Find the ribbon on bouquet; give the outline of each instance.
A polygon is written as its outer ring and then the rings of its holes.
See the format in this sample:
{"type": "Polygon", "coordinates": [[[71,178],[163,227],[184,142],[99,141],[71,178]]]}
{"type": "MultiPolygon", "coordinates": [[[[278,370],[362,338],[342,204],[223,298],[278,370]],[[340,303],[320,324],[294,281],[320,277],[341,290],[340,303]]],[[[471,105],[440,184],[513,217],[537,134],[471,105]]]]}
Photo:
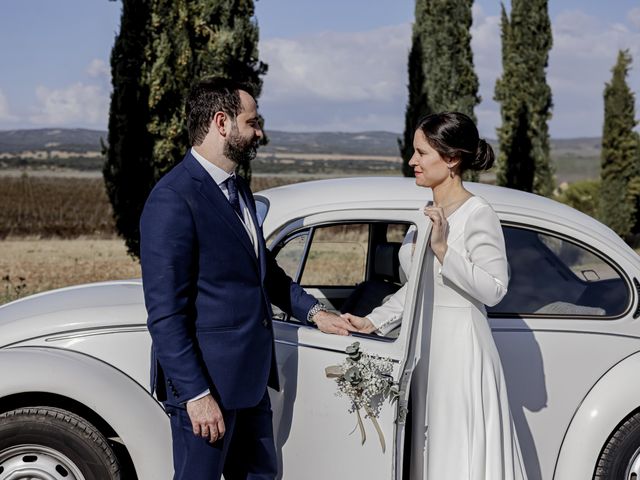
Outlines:
{"type": "MultiPolygon", "coordinates": [[[[365,414],[370,418],[377,433],[383,454],[386,450],[386,444],[383,432],[373,411],[368,407],[364,405],[365,414]]],[[[339,380],[345,380],[350,381],[346,377],[349,371],[345,372],[342,366],[336,365],[325,367],[325,374],[327,378],[339,380]]],[[[354,408],[357,419],[357,428],[359,428],[361,436],[361,446],[366,442],[366,432],[360,409],[354,403],[354,408]]]]}

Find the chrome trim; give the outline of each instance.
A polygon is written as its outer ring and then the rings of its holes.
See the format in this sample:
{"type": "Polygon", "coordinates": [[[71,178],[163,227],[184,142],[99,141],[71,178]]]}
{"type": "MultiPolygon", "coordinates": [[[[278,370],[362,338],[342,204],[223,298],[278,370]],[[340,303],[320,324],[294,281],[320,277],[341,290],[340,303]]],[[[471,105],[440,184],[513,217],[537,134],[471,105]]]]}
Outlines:
{"type": "MultiPolygon", "coordinates": [[[[275,343],[280,344],[287,345],[293,347],[301,347],[324,351],[333,353],[337,353],[342,354],[346,356],[346,352],[343,350],[339,350],[321,346],[308,344],[304,343],[298,343],[292,342],[285,340],[275,340],[275,343]]],[[[400,362],[398,359],[389,358],[390,361],[395,364],[399,364],[400,362]]]]}
{"type": "Polygon", "coordinates": [[[45,342],[51,342],[94,336],[117,333],[140,332],[146,332],[147,330],[146,326],[124,326],[122,327],[97,327],[93,329],[75,333],[65,334],[59,334],[45,338],[45,342]]]}

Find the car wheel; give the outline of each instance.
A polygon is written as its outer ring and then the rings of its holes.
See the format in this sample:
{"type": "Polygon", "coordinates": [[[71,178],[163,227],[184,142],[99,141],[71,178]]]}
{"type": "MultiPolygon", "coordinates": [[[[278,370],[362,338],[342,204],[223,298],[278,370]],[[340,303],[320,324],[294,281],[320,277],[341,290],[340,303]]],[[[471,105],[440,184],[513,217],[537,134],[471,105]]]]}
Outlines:
{"type": "Polygon", "coordinates": [[[92,425],[82,418],[70,412],[60,409],[48,407],[31,407],[13,410],[0,415],[0,480],[16,479],[77,480],[119,480],[121,477],[117,458],[108,444],[106,438],[92,425]]]}
{"type": "Polygon", "coordinates": [[[598,461],[594,476],[594,480],[640,480],[640,413],[636,413],[623,423],[610,438],[603,450],[598,461]]]}

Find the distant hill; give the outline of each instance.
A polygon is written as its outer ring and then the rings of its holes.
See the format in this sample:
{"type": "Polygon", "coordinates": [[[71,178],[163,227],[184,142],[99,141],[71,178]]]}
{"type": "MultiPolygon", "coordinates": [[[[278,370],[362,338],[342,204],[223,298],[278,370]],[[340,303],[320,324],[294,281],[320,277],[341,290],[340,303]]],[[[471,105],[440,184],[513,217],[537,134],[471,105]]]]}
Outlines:
{"type": "Polygon", "coordinates": [[[106,142],[107,136],[107,132],[103,131],[84,129],[24,129],[16,130],[0,131],[0,154],[7,153],[18,153],[26,151],[40,151],[38,150],[50,151],[54,150],[72,152],[100,151],[100,139],[102,138],[106,142]]]}
{"type": "MultiPolygon", "coordinates": [[[[342,172],[379,173],[398,172],[399,166],[398,133],[379,131],[357,132],[289,132],[268,130],[269,144],[261,149],[253,171],[268,173],[338,173],[342,172]]],[[[101,153],[101,138],[106,142],[108,132],[97,129],[31,129],[0,131],[0,168],[31,167],[41,168],[58,167],[82,170],[99,170],[104,160],[101,153]]],[[[599,174],[600,138],[552,139],[551,147],[559,181],[573,181],[584,178],[596,178],[599,174]]],[[[496,149],[497,141],[489,140],[496,149]]]]}
{"type": "Polygon", "coordinates": [[[298,132],[268,131],[269,144],[261,148],[260,152],[271,153],[285,152],[308,153],[328,153],[354,155],[398,156],[399,152],[397,140],[401,134],[382,131],[371,131],[354,133],[340,132],[298,132]]]}
{"type": "MultiPolygon", "coordinates": [[[[268,131],[269,145],[262,147],[259,151],[267,153],[287,152],[304,153],[329,153],[342,154],[398,156],[397,140],[399,134],[388,132],[363,132],[359,133],[325,132],[299,133],[276,131],[268,131]]],[[[15,154],[27,151],[62,151],[75,152],[100,151],[100,139],[107,140],[107,131],[83,129],[25,129],[19,130],[0,131],[0,154],[7,153],[15,154]]]]}

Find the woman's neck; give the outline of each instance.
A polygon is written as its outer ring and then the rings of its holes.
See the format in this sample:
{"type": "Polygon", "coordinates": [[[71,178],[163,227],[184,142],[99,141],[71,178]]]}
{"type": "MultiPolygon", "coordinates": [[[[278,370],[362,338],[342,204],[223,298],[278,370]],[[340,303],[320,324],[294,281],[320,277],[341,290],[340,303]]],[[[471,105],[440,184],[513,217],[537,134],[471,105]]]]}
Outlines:
{"type": "Polygon", "coordinates": [[[434,204],[439,207],[445,208],[450,204],[466,198],[471,194],[463,187],[461,178],[457,175],[453,178],[448,178],[438,185],[432,187],[434,204]]]}

